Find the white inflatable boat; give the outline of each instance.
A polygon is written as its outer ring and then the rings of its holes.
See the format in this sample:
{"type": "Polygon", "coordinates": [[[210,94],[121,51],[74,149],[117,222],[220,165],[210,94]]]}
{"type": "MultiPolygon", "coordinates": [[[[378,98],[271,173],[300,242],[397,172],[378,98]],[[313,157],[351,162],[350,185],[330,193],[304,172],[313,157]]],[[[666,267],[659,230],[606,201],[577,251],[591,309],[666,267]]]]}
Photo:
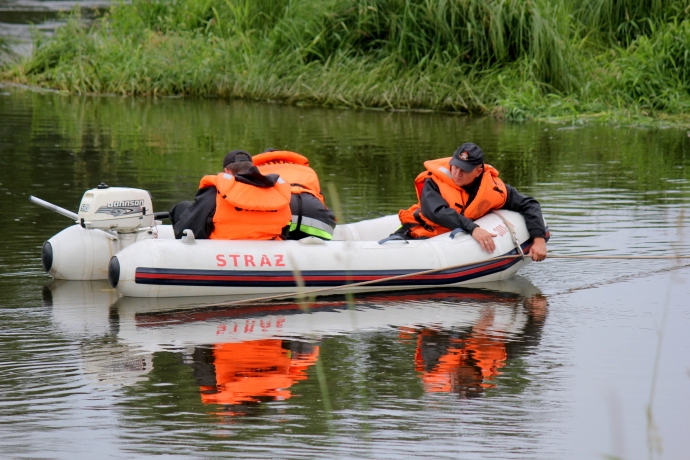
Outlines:
{"type": "Polygon", "coordinates": [[[196,240],[190,232],[180,240],[174,239],[172,227],[156,220],[148,192],[136,189],[108,187],[102,184],[98,189],[86,191],[78,215],[32,198],[36,202],[75,219],[77,223],[49,239],[42,249],[42,261],[45,271],[59,280],[91,280],[106,279],[125,297],[165,297],[231,295],[267,295],[294,292],[300,282],[306,290],[355,284],[349,291],[356,292],[446,287],[502,280],[511,276],[532,259],[519,257],[522,252],[527,252],[532,243],[521,215],[508,211],[497,211],[475,221],[483,228],[497,234],[495,252],[489,255],[466,233],[456,231],[425,240],[408,241],[388,238],[400,225],[396,215],[337,226],[332,242],[309,237],[298,241],[196,240]],[[393,278],[401,275],[413,275],[400,279],[387,280],[368,286],[361,286],[357,283],[393,278]],[[432,273],[416,274],[428,270],[438,270],[432,273]]]}

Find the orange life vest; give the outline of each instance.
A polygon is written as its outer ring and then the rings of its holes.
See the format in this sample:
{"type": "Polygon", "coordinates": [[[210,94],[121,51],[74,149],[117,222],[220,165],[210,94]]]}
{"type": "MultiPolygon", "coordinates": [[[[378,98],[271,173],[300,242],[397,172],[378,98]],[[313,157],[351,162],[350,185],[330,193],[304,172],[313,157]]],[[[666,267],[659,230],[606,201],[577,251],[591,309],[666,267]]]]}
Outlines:
{"type": "Polygon", "coordinates": [[[232,174],[220,173],[215,176],[211,175],[204,176],[201,180],[199,189],[215,185],[217,192],[215,213],[213,219],[214,229],[209,238],[214,239],[240,239],[263,240],[280,239],[283,227],[290,224],[292,215],[289,206],[291,194],[289,184],[280,178],[273,187],[265,188],[254,186],[237,181],[232,174]]]}
{"type": "Polygon", "coordinates": [[[507,197],[506,185],[498,178],[499,172],[490,165],[485,164],[480,185],[477,194],[470,204],[466,205],[469,195],[463,188],[457,186],[452,179],[449,162],[451,157],[427,161],[423,164],[427,170],[418,175],[415,181],[418,202],[409,208],[399,211],[399,216],[401,223],[410,225],[410,235],[414,238],[433,237],[453,230],[441,226],[431,221],[422,214],[419,200],[426,179],[432,179],[438,187],[442,196],[451,208],[470,219],[475,220],[487,214],[492,210],[499,209],[505,204],[507,197]]]}
{"type": "Polygon", "coordinates": [[[272,173],[280,175],[283,179],[290,183],[291,189],[291,193],[295,194],[304,193],[308,193],[319,199],[325,207],[324,198],[321,193],[321,190],[317,174],[309,165],[308,159],[302,155],[289,151],[270,151],[253,156],[252,160],[254,164],[264,175],[272,173]]]}

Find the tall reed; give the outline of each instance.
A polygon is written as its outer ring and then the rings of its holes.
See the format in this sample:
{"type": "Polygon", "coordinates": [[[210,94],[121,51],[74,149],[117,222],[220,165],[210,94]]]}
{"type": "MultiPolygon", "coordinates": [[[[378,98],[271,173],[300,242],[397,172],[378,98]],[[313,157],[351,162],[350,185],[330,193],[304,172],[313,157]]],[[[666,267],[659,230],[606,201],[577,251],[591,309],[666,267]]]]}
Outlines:
{"type": "Polygon", "coordinates": [[[687,99],[690,94],[690,19],[679,23],[675,20],[654,29],[650,37],[644,36],[638,38],[612,65],[611,95],[625,101],[627,105],[639,104],[654,110],[681,112],[687,109],[687,99]]]}
{"type": "Polygon", "coordinates": [[[575,16],[588,30],[596,30],[603,33],[607,38],[624,46],[629,46],[638,37],[649,34],[660,24],[676,18],[682,20],[690,17],[690,4],[683,0],[569,0],[575,16]]]}
{"type": "Polygon", "coordinates": [[[413,68],[424,69],[431,62],[438,61],[456,66],[459,72],[467,72],[469,67],[480,70],[485,70],[523,60],[527,61],[540,81],[560,89],[569,89],[576,80],[577,67],[573,66],[569,28],[569,17],[562,5],[544,0],[503,2],[479,0],[454,1],[418,0],[323,0],[310,3],[296,2],[289,7],[270,33],[271,52],[297,51],[305,62],[326,62],[340,55],[394,58],[400,72],[413,68]]]}

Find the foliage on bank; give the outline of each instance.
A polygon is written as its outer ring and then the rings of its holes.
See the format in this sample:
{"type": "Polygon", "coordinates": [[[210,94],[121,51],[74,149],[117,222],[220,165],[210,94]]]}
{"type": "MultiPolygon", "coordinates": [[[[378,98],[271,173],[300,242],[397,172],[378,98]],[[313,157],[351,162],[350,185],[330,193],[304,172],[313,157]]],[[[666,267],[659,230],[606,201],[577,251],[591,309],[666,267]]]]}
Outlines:
{"type": "Polygon", "coordinates": [[[622,113],[648,115],[656,113],[686,115],[690,113],[690,8],[685,0],[186,0],[135,0],[130,4],[117,5],[88,27],[82,24],[77,10],[53,38],[37,36],[33,56],[5,71],[3,78],[80,93],[106,93],[152,95],[186,94],[204,96],[238,97],[343,106],[406,109],[425,109],[496,114],[516,118],[622,113]]]}
{"type": "Polygon", "coordinates": [[[9,42],[6,37],[0,37],[0,69],[4,65],[9,65],[15,58],[16,60],[16,55],[14,51],[13,51],[9,42]]]}

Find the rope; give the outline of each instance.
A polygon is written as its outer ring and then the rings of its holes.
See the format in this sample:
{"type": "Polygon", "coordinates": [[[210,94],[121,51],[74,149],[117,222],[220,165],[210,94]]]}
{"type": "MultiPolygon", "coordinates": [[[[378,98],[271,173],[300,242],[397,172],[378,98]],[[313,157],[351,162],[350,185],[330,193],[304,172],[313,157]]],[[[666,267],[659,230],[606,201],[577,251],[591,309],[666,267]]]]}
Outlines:
{"type": "Polygon", "coordinates": [[[498,215],[504,223],[508,229],[511,235],[514,244],[518,252],[524,261],[525,256],[520,243],[514,230],[513,225],[509,222],[500,214],[494,211],[493,214],[498,215]]]}
{"type": "Polygon", "coordinates": [[[509,255],[507,256],[501,256],[474,262],[444,267],[399,275],[338,286],[315,289],[306,291],[289,293],[270,296],[265,297],[212,304],[204,304],[203,307],[210,307],[231,306],[241,304],[251,303],[277,299],[288,297],[303,296],[307,296],[328,291],[333,291],[382,283],[417,276],[455,269],[487,262],[509,259],[519,258],[519,255],[509,255]]]}
{"type": "Polygon", "coordinates": [[[625,255],[617,256],[613,255],[607,256],[585,255],[548,255],[547,258],[552,259],[587,259],[610,260],[669,260],[690,259],[690,255],[661,256],[623,256],[625,255]]]}
{"type": "MultiPolygon", "coordinates": [[[[200,305],[199,307],[223,307],[234,306],[300,296],[303,297],[314,295],[318,295],[324,292],[333,291],[377,284],[411,277],[424,275],[449,270],[461,268],[482,263],[508,259],[527,258],[531,258],[529,254],[524,255],[523,254],[514,255],[500,256],[474,262],[415,272],[389,277],[338,286],[322,288],[304,291],[299,291],[251,299],[246,299],[234,301],[200,305]]],[[[690,259],[690,255],[666,256],[607,256],[573,255],[548,255],[547,258],[554,259],[586,259],[609,260],[667,260],[690,259]]]]}
{"type": "Polygon", "coordinates": [[[655,270],[649,270],[642,273],[627,274],[616,277],[612,279],[600,280],[596,282],[580,286],[570,288],[563,291],[550,294],[549,297],[570,294],[577,291],[595,288],[602,286],[613,284],[639,278],[652,276],[661,273],[669,272],[685,268],[690,267],[690,264],[685,264],[683,265],[676,265],[655,270]]]}

